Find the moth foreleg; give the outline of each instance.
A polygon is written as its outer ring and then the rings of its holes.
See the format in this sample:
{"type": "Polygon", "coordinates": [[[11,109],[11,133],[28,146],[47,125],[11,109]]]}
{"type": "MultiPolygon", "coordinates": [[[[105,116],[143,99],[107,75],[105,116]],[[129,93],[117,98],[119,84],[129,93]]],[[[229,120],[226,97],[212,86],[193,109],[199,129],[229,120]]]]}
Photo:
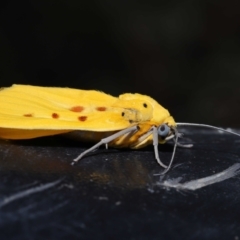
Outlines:
{"type": "Polygon", "coordinates": [[[165,168],[167,168],[167,166],[161,162],[158,151],[158,132],[157,127],[153,126],[151,131],[153,132],[153,144],[154,148],[155,158],[159,164],[160,165],[165,168]]]}
{"type": "Polygon", "coordinates": [[[90,148],[80,154],[77,158],[73,159],[73,162],[70,164],[74,165],[77,162],[84,156],[90,152],[94,151],[95,150],[101,146],[101,145],[105,145],[107,147],[109,142],[110,142],[123,135],[138,130],[138,126],[134,126],[120,131],[108,137],[101,139],[102,140],[90,148]]]}

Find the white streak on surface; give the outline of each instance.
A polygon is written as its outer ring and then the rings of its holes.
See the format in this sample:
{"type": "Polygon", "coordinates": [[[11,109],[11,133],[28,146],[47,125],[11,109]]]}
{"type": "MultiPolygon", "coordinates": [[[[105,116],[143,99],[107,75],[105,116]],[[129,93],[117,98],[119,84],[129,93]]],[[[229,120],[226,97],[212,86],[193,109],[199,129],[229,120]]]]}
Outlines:
{"type": "Polygon", "coordinates": [[[163,181],[165,182],[160,182],[156,185],[161,186],[162,186],[170,188],[175,188],[181,190],[196,190],[207,186],[215,183],[220,182],[235,176],[240,173],[240,163],[237,163],[232,166],[221,172],[207,177],[189,181],[189,182],[182,183],[178,183],[181,181],[181,178],[177,178],[168,180],[163,181]]]}
{"type": "Polygon", "coordinates": [[[3,199],[4,200],[0,200],[0,208],[12,202],[17,200],[28,196],[32,194],[40,192],[55,186],[63,180],[61,179],[56,181],[48,183],[35,187],[25,190],[21,191],[3,199]]]}

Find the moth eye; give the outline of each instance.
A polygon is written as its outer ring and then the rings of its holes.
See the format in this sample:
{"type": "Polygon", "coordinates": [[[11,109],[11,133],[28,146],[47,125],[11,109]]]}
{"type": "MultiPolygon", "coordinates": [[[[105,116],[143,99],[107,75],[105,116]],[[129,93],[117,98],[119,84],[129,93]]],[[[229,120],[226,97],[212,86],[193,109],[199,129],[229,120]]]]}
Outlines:
{"type": "Polygon", "coordinates": [[[145,102],[143,105],[146,109],[148,106],[145,102]]]}
{"type": "Polygon", "coordinates": [[[164,139],[165,138],[169,135],[170,129],[170,128],[167,124],[163,124],[159,126],[158,129],[158,133],[160,137],[164,139]]]}

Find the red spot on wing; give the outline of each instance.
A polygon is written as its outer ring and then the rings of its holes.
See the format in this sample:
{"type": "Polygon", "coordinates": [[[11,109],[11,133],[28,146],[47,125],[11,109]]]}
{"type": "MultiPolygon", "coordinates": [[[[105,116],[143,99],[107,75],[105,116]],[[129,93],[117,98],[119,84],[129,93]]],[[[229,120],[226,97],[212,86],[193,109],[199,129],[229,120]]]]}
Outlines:
{"type": "Polygon", "coordinates": [[[71,108],[70,107],[70,111],[77,112],[82,112],[84,109],[84,107],[80,106],[75,106],[71,108]]]}
{"type": "Polygon", "coordinates": [[[59,118],[59,114],[55,113],[52,113],[52,118],[56,119],[59,118]]]}
{"type": "Polygon", "coordinates": [[[99,111],[106,111],[107,108],[105,107],[97,107],[96,110],[99,111]]]}
{"type": "Polygon", "coordinates": [[[25,114],[22,116],[27,117],[33,117],[33,115],[31,114],[25,114]]]}
{"type": "Polygon", "coordinates": [[[86,121],[87,120],[87,116],[80,116],[78,117],[79,121],[86,121]]]}

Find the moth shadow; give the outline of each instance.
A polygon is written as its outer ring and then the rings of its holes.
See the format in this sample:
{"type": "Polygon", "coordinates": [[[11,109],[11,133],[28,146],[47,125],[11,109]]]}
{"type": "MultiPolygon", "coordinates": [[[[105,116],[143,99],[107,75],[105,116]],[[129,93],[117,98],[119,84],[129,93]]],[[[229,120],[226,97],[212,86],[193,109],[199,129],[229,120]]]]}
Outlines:
{"type": "MultiPolygon", "coordinates": [[[[50,148],[54,149],[55,148],[59,150],[59,148],[62,148],[62,150],[73,149],[78,151],[81,152],[86,150],[93,146],[96,143],[88,142],[82,142],[71,139],[65,137],[60,135],[59,135],[54,136],[42,137],[32,139],[20,140],[13,140],[7,141],[7,144],[10,145],[30,147],[37,148],[41,147],[42,148],[50,148]]],[[[115,154],[117,154],[121,152],[121,154],[126,153],[126,154],[138,152],[139,153],[147,153],[151,152],[152,154],[153,150],[154,152],[153,145],[150,145],[140,149],[120,148],[115,148],[109,147],[107,150],[103,144],[102,146],[101,146],[97,149],[93,151],[88,153],[87,156],[94,156],[99,154],[100,153],[104,155],[115,154]]],[[[168,143],[164,144],[159,144],[158,148],[159,152],[163,152],[169,153],[173,151],[173,143],[168,143]]]]}
{"type": "MultiPolygon", "coordinates": [[[[164,144],[159,144],[158,146],[158,150],[161,152],[172,152],[173,150],[174,144],[172,143],[166,143],[164,144]]],[[[149,145],[143,148],[137,150],[145,152],[153,151],[153,145],[149,145]]]]}
{"type": "Polygon", "coordinates": [[[8,140],[8,143],[16,145],[27,146],[32,147],[36,146],[41,147],[54,147],[73,148],[79,147],[82,148],[88,148],[92,146],[93,145],[92,143],[75,141],[71,139],[68,139],[64,137],[60,136],[49,136],[45,137],[41,137],[32,139],[16,140],[8,140]]]}

